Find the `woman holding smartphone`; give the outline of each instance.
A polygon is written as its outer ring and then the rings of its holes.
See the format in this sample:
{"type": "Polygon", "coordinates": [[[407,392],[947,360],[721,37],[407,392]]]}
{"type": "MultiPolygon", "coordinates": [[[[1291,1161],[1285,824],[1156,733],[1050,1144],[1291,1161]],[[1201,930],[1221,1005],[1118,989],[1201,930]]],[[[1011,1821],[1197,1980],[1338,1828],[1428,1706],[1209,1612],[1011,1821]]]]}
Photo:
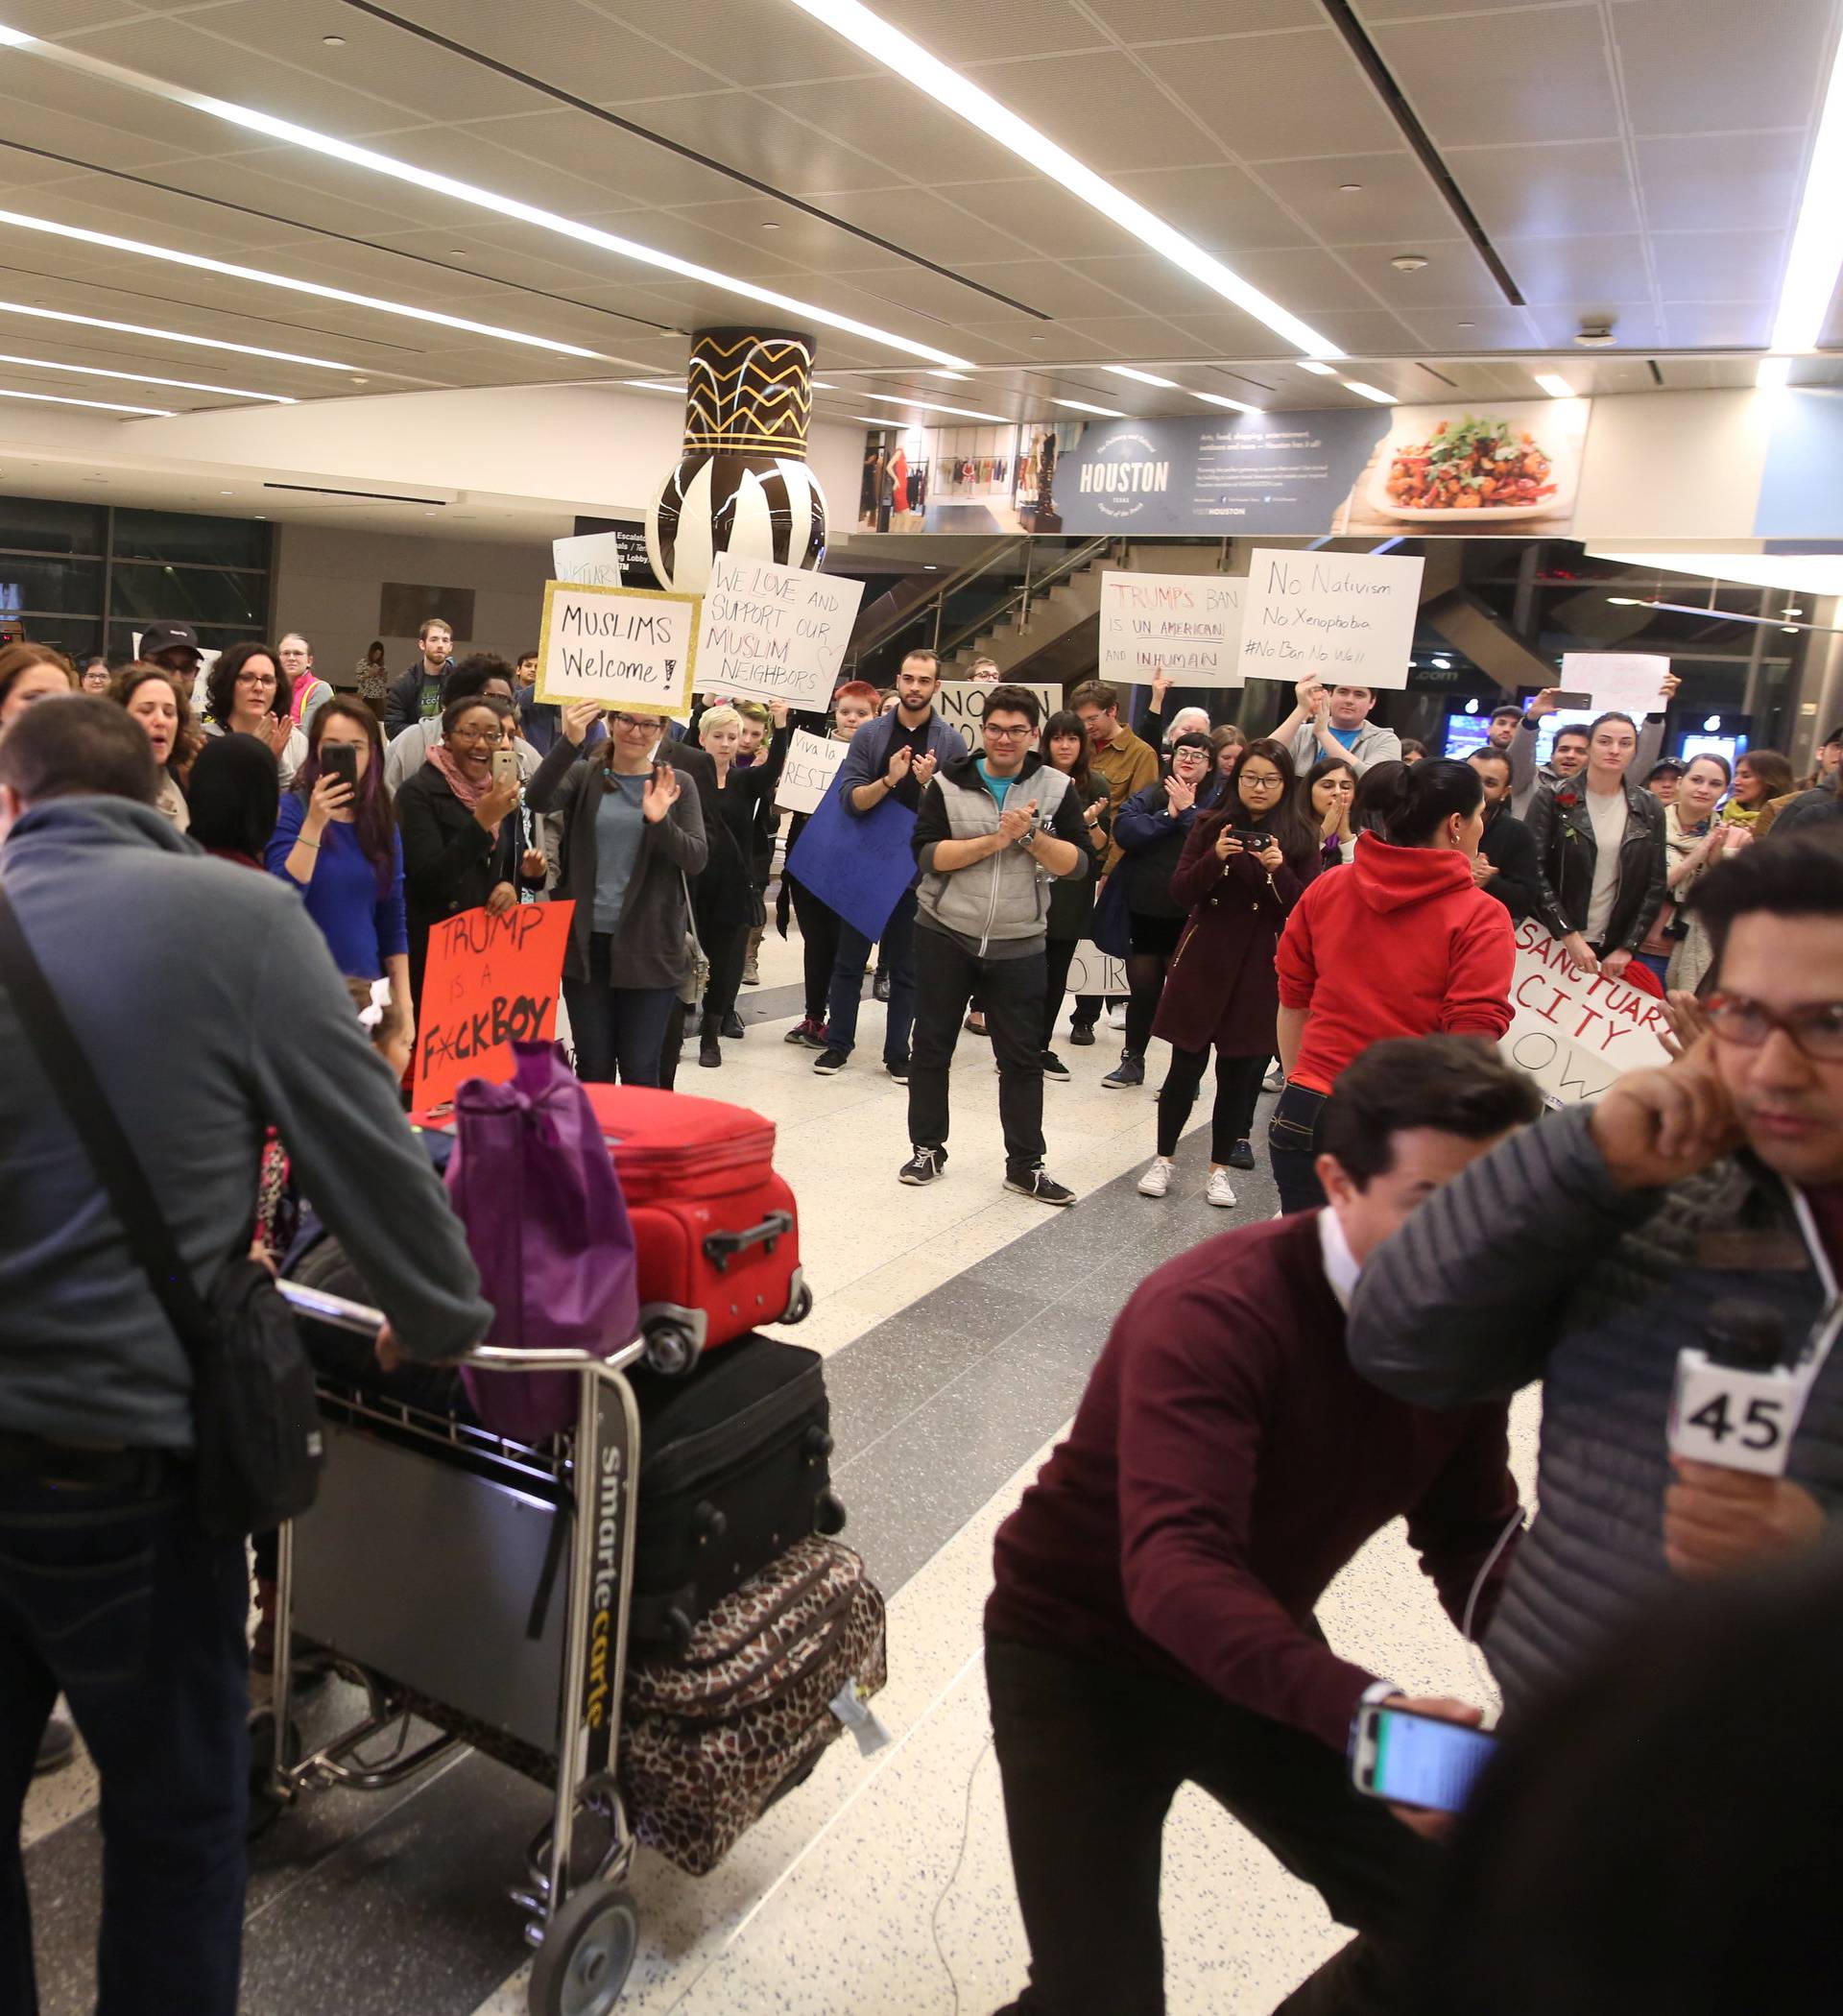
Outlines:
{"type": "Polygon", "coordinates": [[[1158,1100],[1157,1155],[1137,1188],[1143,1196],[1164,1197],[1175,1172],[1173,1160],[1213,1048],[1217,1058],[1208,1204],[1232,1209],[1236,1202],[1230,1171],[1256,1165],[1250,1139],[1261,1079],[1273,1050],[1279,1001],[1274,954],[1287,917],[1319,868],[1319,832],[1298,805],[1294,767],[1286,744],[1264,738],[1245,745],[1232,773],[1224,805],[1193,826],[1171,881],[1173,897],[1189,906],[1189,917],[1167,975],[1153,1032],[1172,1044],[1171,1063],[1158,1100]]]}
{"type": "Polygon", "coordinates": [[[669,764],[654,760],[663,726],[658,717],[604,710],[590,701],[563,707],[561,735],[532,780],[528,794],[536,811],[560,815],[564,825],[562,876],[557,894],[575,902],[562,982],[580,1077],[590,1082],[658,1086],[661,1055],[674,1003],[694,975],[687,880],[705,868],[708,849],[699,796],[669,764]],[[590,729],[606,717],[608,734],[586,756],[583,747],[590,729]]]}
{"type": "Polygon", "coordinates": [[[362,702],[337,694],[317,712],[307,734],[309,752],[292,790],[284,796],[265,854],[269,871],[299,890],[342,973],[363,979],[390,978],[393,997],[408,1014],[411,998],[402,844],[383,784],[383,749],[376,716],[362,702]]]}
{"type": "Polygon", "coordinates": [[[511,703],[475,695],[452,702],[443,715],[443,738],[396,794],[395,816],[401,839],[411,988],[419,1003],[429,933],[437,922],[480,906],[495,917],[517,903],[520,882],[540,888],[544,875],[544,857],[525,851],[516,811],[520,793],[515,767],[494,769],[511,703]]]}

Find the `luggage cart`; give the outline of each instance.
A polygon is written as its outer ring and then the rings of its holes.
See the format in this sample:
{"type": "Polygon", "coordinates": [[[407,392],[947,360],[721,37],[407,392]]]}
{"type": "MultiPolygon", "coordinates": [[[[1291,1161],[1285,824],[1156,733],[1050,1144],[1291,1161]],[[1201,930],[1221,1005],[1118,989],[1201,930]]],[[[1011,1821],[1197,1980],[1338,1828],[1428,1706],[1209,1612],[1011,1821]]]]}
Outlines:
{"type": "MultiPolygon", "coordinates": [[[[468,1743],[554,1790],[553,1815],[530,1846],[528,1882],[511,1891],[537,1955],[529,1990],[530,2016],[603,2016],[619,1999],[638,1943],[635,1907],[625,1886],[635,1846],[616,1782],[632,1581],[639,1447],[638,1410],[625,1373],[645,1352],[640,1338],[605,1359],[571,1351],[477,1347],[467,1366],[489,1372],[575,1371],[580,1380],[575,1430],[537,1448],[401,1403],[323,1384],[321,1404],[329,1455],[315,1509],[279,1530],[273,1708],[251,1727],[267,1797],[280,1810],[317,1787],[385,1791],[468,1743]],[[360,1722],[302,1756],[292,1718],[296,1632],[328,1650],[332,1670],[364,1690],[368,1710],[360,1722]],[[412,1716],[433,1725],[437,1735],[408,1749],[412,1716]],[[593,1817],[605,1836],[587,1861],[584,1816],[593,1817]],[[393,1746],[379,1759],[362,1754],[379,1742],[393,1746]]],[[[384,1322],[381,1311],[284,1280],[280,1290],[301,1318],[370,1335],[384,1322]]]]}

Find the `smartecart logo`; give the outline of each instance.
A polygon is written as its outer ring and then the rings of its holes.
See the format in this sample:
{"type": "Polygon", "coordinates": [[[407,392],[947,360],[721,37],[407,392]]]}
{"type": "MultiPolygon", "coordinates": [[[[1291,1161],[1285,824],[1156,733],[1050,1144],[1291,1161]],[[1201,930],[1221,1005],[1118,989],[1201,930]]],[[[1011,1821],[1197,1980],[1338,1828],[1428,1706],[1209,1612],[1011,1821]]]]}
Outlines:
{"type": "Polygon", "coordinates": [[[1111,518],[1130,519],[1144,510],[1149,497],[1165,495],[1169,488],[1170,462],[1160,457],[1151,440],[1142,434],[1120,433],[1111,436],[1080,468],[1078,490],[1084,495],[1096,495],[1100,512],[1111,518]]]}

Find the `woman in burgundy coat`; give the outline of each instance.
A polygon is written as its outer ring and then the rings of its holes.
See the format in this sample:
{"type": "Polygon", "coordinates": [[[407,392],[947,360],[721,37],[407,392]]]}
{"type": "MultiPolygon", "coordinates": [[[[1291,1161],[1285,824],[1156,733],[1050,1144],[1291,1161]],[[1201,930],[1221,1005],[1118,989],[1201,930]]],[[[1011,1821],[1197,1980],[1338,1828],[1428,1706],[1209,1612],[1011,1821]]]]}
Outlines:
{"type": "Polygon", "coordinates": [[[1279,1001],[1273,955],[1288,914],[1318,867],[1318,835],[1299,807],[1294,765],[1283,743],[1262,738],[1240,750],[1220,806],[1192,827],[1173,878],[1172,895],[1191,912],[1168,972],[1154,1022],[1154,1034],[1171,1043],[1173,1058],[1158,1101],[1158,1154],[1138,1186],[1140,1194],[1161,1198],[1169,1190],[1177,1143],[1198,1093],[1212,1046],[1217,1057],[1208,1203],[1227,1209],[1235,1205],[1229,1170],[1255,1166],[1249,1139],[1262,1074],[1273,1052],[1279,1001]]]}

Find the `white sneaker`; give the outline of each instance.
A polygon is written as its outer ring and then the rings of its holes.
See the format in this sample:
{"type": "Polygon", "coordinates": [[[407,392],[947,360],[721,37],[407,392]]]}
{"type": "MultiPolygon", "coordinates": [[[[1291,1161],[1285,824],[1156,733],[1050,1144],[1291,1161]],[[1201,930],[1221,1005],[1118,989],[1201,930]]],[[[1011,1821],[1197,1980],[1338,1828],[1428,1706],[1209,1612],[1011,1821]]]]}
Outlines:
{"type": "Polygon", "coordinates": [[[1111,1029],[1123,1031],[1126,1025],[1126,1006],[1122,1003],[1115,1003],[1108,1012],[1107,1024],[1111,1029]]]}
{"type": "Polygon", "coordinates": [[[1205,1200],[1209,1205],[1220,1208],[1233,1209],[1237,1201],[1227,1169],[1219,1167],[1211,1170],[1205,1193],[1205,1200]]]}
{"type": "Polygon", "coordinates": [[[1270,1067],[1262,1079],[1262,1090],[1269,1092],[1279,1092],[1283,1089],[1285,1081],[1281,1067],[1277,1060],[1270,1067]]]}
{"type": "Polygon", "coordinates": [[[1140,1195],[1153,1198],[1162,1198],[1167,1194],[1175,1172],[1175,1165],[1172,1160],[1160,1157],[1154,1159],[1149,1167],[1138,1183],[1137,1189],[1140,1195]]]}

